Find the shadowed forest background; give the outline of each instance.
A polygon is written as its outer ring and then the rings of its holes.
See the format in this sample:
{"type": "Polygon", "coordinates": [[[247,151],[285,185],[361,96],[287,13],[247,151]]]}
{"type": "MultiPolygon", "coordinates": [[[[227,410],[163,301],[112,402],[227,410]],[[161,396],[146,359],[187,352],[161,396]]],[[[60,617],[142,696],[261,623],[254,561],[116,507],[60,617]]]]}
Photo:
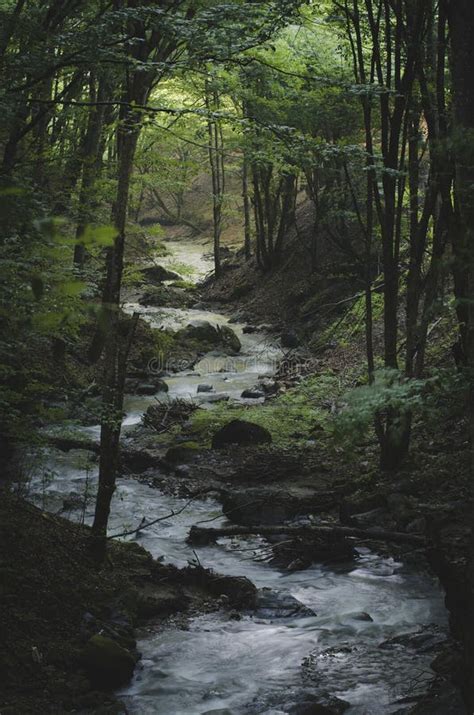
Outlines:
{"type": "MultiPolygon", "coordinates": [[[[470,0],[323,0],[319,2],[0,0],[0,324],[0,532],[1,713],[343,713],[468,713],[474,706],[474,580],[472,478],[474,429],[474,7],[470,0]],[[301,689],[278,671],[282,687],[254,688],[252,702],[242,700],[242,685],[226,696],[215,686],[208,710],[178,679],[175,698],[153,690],[158,676],[137,662],[151,647],[142,629],[178,639],[161,657],[182,653],[179,632],[223,612],[234,625],[243,618],[317,618],[319,602],[298,604],[300,590],[336,572],[341,590],[358,563],[373,577],[396,563],[389,575],[408,574],[397,596],[373,589],[374,613],[367,613],[352,581],[347,598],[361,607],[344,609],[364,625],[361,661],[371,670],[382,648],[380,682],[400,665],[396,688],[362,693],[366,671],[337,689],[335,671],[316,665],[331,650],[290,654],[293,641],[283,634],[274,647],[301,661],[301,689]],[[307,573],[307,580],[285,586],[244,565],[246,551],[279,574],[307,573]],[[386,598],[403,603],[397,625],[376,611],[386,598]],[[219,553],[223,543],[245,557],[236,571],[219,553]],[[409,606],[412,590],[434,614],[430,621],[409,606]],[[140,692],[135,667],[144,667],[145,692],[140,692]],[[415,687],[408,679],[410,669],[425,673],[415,687]],[[448,614],[438,604],[440,583],[448,614]],[[280,593],[275,604],[264,589],[280,593]]],[[[354,625],[338,634],[343,655],[358,650],[354,625]]]]}

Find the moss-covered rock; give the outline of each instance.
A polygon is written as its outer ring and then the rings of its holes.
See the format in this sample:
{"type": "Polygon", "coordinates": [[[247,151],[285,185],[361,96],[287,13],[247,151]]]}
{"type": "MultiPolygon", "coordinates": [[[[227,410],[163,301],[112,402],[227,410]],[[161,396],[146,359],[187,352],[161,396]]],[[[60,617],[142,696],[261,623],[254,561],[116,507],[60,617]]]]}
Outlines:
{"type": "Polygon", "coordinates": [[[196,442],[186,442],[181,444],[170,447],[165,454],[166,461],[172,464],[188,463],[194,461],[197,457],[201,448],[196,442]]]}
{"type": "Polygon", "coordinates": [[[135,657],[126,649],[110,638],[99,634],[91,637],[85,646],[82,656],[82,661],[87,674],[92,683],[99,689],[115,689],[128,683],[132,678],[136,662],[135,657]]]}
{"type": "Polygon", "coordinates": [[[219,329],[220,334],[222,343],[224,347],[232,352],[238,353],[241,349],[241,343],[238,337],[235,333],[230,327],[226,325],[222,325],[219,329]]]}
{"type": "Polygon", "coordinates": [[[212,448],[219,448],[226,447],[232,444],[247,445],[253,445],[272,442],[272,437],[269,431],[260,425],[242,420],[236,419],[230,422],[215,433],[212,439],[212,448]]]}

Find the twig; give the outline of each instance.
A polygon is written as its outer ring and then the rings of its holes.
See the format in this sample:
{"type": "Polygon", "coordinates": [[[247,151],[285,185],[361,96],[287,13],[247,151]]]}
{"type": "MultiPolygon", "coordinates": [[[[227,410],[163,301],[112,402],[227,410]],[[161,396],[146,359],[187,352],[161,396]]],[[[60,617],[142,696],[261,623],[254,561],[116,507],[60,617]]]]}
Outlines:
{"type": "Polygon", "coordinates": [[[143,523],[143,519],[139,526],[131,530],[125,531],[120,533],[107,536],[108,540],[135,534],[155,524],[181,514],[193,501],[211,490],[207,489],[194,494],[179,510],[172,510],[169,514],[155,519],[150,522],[143,523]]]}

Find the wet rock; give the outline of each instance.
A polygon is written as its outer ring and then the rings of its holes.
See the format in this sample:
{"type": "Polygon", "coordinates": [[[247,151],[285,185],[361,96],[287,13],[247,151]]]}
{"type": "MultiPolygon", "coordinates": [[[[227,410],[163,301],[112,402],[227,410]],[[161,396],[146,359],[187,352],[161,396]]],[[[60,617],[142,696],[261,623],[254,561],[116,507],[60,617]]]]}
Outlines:
{"type": "Polygon", "coordinates": [[[120,454],[120,469],[136,474],[142,473],[150,468],[157,468],[163,466],[163,456],[160,449],[146,448],[122,444],[120,454]]]}
{"type": "Polygon", "coordinates": [[[201,448],[197,444],[190,442],[170,447],[165,454],[166,461],[172,464],[184,464],[195,461],[199,454],[201,448]]]}
{"type": "Polygon", "coordinates": [[[242,332],[245,334],[252,334],[258,331],[258,327],[253,325],[245,325],[243,328],[242,332]]]}
{"type": "Polygon", "coordinates": [[[132,678],[136,662],[135,657],[127,650],[110,638],[98,634],[91,637],[85,646],[82,656],[82,662],[89,678],[95,687],[102,689],[115,689],[128,683],[132,678]]]}
{"type": "Polygon", "coordinates": [[[351,525],[361,528],[368,528],[376,526],[387,529],[395,529],[396,523],[390,518],[390,514],[387,509],[381,507],[364,513],[351,515],[351,525]]]}
{"type": "Polygon", "coordinates": [[[179,333],[184,337],[216,345],[220,344],[220,335],[218,329],[208,321],[202,320],[193,320],[179,333]]]}
{"type": "Polygon", "coordinates": [[[219,326],[219,331],[222,343],[224,347],[234,353],[240,352],[241,348],[241,343],[238,337],[235,333],[230,327],[226,325],[219,326]]]}
{"type": "Polygon", "coordinates": [[[99,443],[93,440],[85,438],[80,438],[57,435],[52,435],[47,437],[48,442],[53,446],[64,452],[68,452],[75,449],[95,452],[98,453],[100,449],[99,443]]]}
{"type": "Polygon", "coordinates": [[[255,615],[256,617],[264,619],[287,618],[294,618],[315,617],[316,615],[314,611],[306,606],[289,594],[285,593],[281,593],[268,588],[264,588],[258,591],[255,615]]]}
{"type": "Polygon", "coordinates": [[[254,584],[246,577],[234,576],[218,576],[214,574],[207,586],[210,591],[215,595],[220,597],[224,596],[228,598],[228,603],[233,609],[244,608],[254,608],[256,603],[257,594],[257,590],[254,584]]]}
{"type": "Polygon", "coordinates": [[[212,392],[214,388],[213,387],[212,385],[206,384],[199,384],[197,387],[197,393],[203,393],[212,392]]]}
{"type": "Polygon", "coordinates": [[[261,382],[259,386],[266,395],[269,395],[277,393],[279,388],[278,383],[274,380],[270,378],[264,378],[261,382]]]}
{"type": "Polygon", "coordinates": [[[341,715],[350,707],[349,703],[336,697],[325,695],[319,696],[311,696],[307,699],[292,705],[288,711],[289,715],[341,715]]]}
{"type": "Polygon", "coordinates": [[[168,280],[183,280],[181,276],[175,272],[168,269],[160,265],[154,265],[139,269],[144,282],[155,284],[168,280]]]}
{"type": "Polygon", "coordinates": [[[281,338],[281,344],[283,348],[293,349],[298,347],[300,344],[298,337],[294,331],[290,331],[282,333],[281,338]]]}
{"type": "Polygon", "coordinates": [[[140,620],[146,620],[155,617],[164,617],[186,608],[188,604],[185,595],[172,588],[166,588],[166,586],[161,586],[158,588],[152,585],[147,585],[141,587],[136,603],[137,615],[140,620]]]}
{"type": "Polygon", "coordinates": [[[366,622],[373,622],[374,619],[368,613],[361,611],[363,612],[356,612],[347,614],[347,616],[346,617],[351,619],[352,620],[366,622]]]}
{"type": "Polygon", "coordinates": [[[364,514],[377,509],[386,507],[386,503],[384,497],[378,493],[373,495],[353,496],[345,496],[341,499],[340,508],[340,520],[343,525],[354,525],[353,517],[358,514],[364,514]]]}
{"type": "Polygon", "coordinates": [[[236,419],[230,422],[215,433],[212,439],[212,447],[216,449],[222,448],[232,444],[245,445],[254,445],[272,442],[272,437],[269,431],[263,427],[254,423],[236,419]]]}
{"type": "Polygon", "coordinates": [[[435,626],[429,626],[413,633],[409,633],[401,634],[385,641],[379,645],[379,648],[386,650],[404,648],[409,648],[419,653],[429,653],[437,651],[446,641],[446,635],[435,626]]]}
{"type": "Polygon", "coordinates": [[[271,562],[278,567],[293,571],[306,569],[314,563],[332,564],[351,561],[355,558],[356,553],[350,541],[339,535],[318,536],[312,535],[307,537],[303,536],[289,540],[285,540],[273,547],[273,557],[271,562]]]}
{"type": "Polygon", "coordinates": [[[200,403],[212,403],[225,402],[229,400],[229,395],[224,394],[220,393],[214,394],[205,393],[200,399],[200,403]]]}
{"type": "Polygon", "coordinates": [[[255,388],[251,389],[250,387],[249,389],[245,389],[241,394],[241,397],[247,399],[260,399],[265,397],[265,393],[262,391],[255,388]]]}
{"type": "Polygon", "coordinates": [[[137,395],[153,395],[159,392],[168,392],[169,388],[167,384],[164,380],[159,379],[151,383],[139,383],[135,390],[137,395]]]}

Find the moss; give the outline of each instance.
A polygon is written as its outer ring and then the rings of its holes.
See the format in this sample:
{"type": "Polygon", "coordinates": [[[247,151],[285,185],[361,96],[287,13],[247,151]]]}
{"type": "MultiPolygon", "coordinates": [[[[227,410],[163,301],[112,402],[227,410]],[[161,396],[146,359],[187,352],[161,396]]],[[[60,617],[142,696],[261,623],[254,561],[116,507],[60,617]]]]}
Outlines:
{"type": "Polygon", "coordinates": [[[196,286],[195,285],[195,284],[190,281],[182,280],[176,280],[176,281],[171,282],[170,287],[177,288],[185,290],[194,290],[196,286]]]}
{"type": "Polygon", "coordinates": [[[195,442],[189,441],[187,442],[181,443],[171,447],[167,451],[165,457],[168,462],[175,464],[185,463],[193,461],[196,457],[198,453],[202,448],[195,442]]]}
{"type": "Polygon", "coordinates": [[[271,433],[274,443],[282,447],[297,444],[302,445],[314,436],[316,430],[327,422],[328,413],[323,404],[325,397],[338,389],[338,380],[334,375],[329,374],[314,378],[309,378],[277,398],[263,405],[234,405],[226,403],[218,404],[211,410],[197,410],[191,418],[191,431],[201,439],[206,445],[210,444],[213,434],[232,419],[240,419],[252,422],[265,428],[271,433]]]}

